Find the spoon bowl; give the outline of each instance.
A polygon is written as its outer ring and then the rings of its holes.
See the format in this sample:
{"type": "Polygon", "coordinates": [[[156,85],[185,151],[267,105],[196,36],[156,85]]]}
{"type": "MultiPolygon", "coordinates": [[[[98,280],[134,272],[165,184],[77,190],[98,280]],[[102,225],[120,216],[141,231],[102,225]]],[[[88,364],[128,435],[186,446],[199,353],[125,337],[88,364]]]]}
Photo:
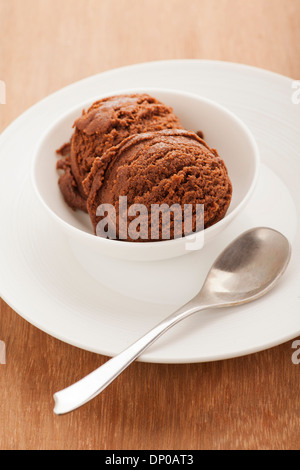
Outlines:
{"type": "Polygon", "coordinates": [[[240,305],[257,299],[272,289],[286,270],[291,256],[291,246],[287,239],[280,233],[270,228],[258,227],[245,232],[236,239],[221,253],[212,266],[200,291],[192,300],[160,323],[138,340],[118,355],[114,357],[90,374],[76,383],[54,395],[55,404],[54,413],[63,414],[71,411],[86,403],[100,393],[130,364],[136,359],[155,341],[174,325],[196,312],[206,309],[240,305]]]}
{"type": "Polygon", "coordinates": [[[203,299],[204,296],[217,306],[229,306],[247,303],[267,293],[282,275],[288,265],[291,254],[290,242],[280,233],[272,229],[260,227],[248,231],[244,233],[231,243],[220,255],[214,263],[198,296],[203,299]]]}

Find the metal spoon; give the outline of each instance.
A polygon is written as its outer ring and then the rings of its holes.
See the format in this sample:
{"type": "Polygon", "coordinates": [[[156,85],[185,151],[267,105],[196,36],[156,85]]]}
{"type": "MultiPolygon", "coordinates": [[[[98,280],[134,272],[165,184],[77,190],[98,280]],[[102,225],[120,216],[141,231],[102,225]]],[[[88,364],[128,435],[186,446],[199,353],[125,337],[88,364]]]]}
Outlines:
{"type": "Polygon", "coordinates": [[[189,302],[155,327],[118,355],[109,360],[103,365],[80,381],[61,391],[54,394],[55,405],[54,412],[59,415],[69,412],[88,402],[102,391],[129,365],[156,340],[171,327],[194,313],[204,309],[226,307],[244,304],[260,297],[272,289],[284,272],[290,260],[291,250],[289,242],[281,233],[269,228],[259,227],[247,231],[241,235],[228,246],[216,260],[209,272],[202,288],[198,294],[189,302]]]}

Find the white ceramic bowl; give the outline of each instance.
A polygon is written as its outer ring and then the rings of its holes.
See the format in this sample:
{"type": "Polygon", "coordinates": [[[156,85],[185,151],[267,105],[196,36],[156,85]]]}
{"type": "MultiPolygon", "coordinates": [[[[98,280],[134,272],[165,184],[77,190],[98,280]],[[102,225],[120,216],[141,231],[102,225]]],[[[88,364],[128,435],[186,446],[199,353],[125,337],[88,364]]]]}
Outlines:
{"type": "MultiPolygon", "coordinates": [[[[87,109],[93,102],[108,95],[93,97],[87,102],[78,104],[75,108],[69,110],[47,129],[37,146],[32,169],[32,178],[36,193],[59,230],[63,230],[68,238],[75,256],[88,273],[106,285],[128,295],[151,301],[167,302],[176,303],[176,292],[183,283],[187,286],[186,295],[177,297],[184,300],[196,292],[192,278],[196,274],[187,266],[191,266],[191,256],[199,256],[202,246],[197,250],[184,238],[158,242],[132,243],[95,237],[88,215],[79,211],[73,212],[64,201],[57,184],[58,176],[55,166],[57,159],[55,150],[70,139],[73,123],[80,116],[83,109],[87,109]],[[167,279],[168,272],[178,269],[178,289],[173,287],[161,289],[162,280],[167,279]]],[[[252,194],[258,177],[259,165],[259,151],[253,136],[243,122],[232,113],[215,102],[186,92],[146,88],[148,89],[118,90],[110,95],[146,92],[173,108],[185,129],[197,132],[201,130],[204,134],[204,138],[210,147],[215,148],[226,164],[233,188],[233,195],[230,207],[225,217],[213,226],[203,231],[205,245],[217,236],[221,236],[223,230],[242,210],[252,194]]]]}

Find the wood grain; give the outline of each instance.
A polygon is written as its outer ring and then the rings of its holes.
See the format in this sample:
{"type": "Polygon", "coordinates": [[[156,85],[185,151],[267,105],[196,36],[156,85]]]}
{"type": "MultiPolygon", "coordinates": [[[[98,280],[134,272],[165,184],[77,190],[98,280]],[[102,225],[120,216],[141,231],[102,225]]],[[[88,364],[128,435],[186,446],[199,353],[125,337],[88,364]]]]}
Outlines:
{"type": "MultiPolygon", "coordinates": [[[[65,344],[43,333],[17,315],[5,302],[0,302],[0,339],[6,343],[6,365],[0,363],[0,449],[18,450],[161,449],[167,450],[228,449],[253,449],[291,450],[300,448],[300,415],[299,390],[300,366],[292,363],[292,342],[250,356],[208,364],[166,365],[135,363],[95,400],[71,414],[59,417],[53,414],[52,394],[93,370],[108,359],[65,344]]],[[[300,75],[300,0],[165,0],[0,0],[0,77],[7,85],[7,103],[0,106],[0,132],[30,106],[63,86],[93,74],[124,65],[161,59],[198,58],[222,60],[244,63],[264,68],[299,79],[300,75]]]]}

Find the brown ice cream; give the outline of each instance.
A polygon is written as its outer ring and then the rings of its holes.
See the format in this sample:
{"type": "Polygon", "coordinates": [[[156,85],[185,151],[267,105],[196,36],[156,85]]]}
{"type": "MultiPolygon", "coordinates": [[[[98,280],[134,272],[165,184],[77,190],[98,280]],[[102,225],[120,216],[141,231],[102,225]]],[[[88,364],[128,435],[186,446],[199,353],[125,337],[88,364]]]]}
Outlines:
{"type": "MultiPolygon", "coordinates": [[[[118,220],[120,211],[119,202],[119,196],[127,196],[128,207],[134,204],[143,204],[150,214],[152,204],[166,204],[170,206],[178,203],[183,210],[185,204],[192,204],[194,209],[196,204],[204,204],[204,227],[206,228],[216,223],[224,217],[230,204],[232,193],[232,186],[224,163],[215,149],[210,149],[204,141],[194,133],[178,129],[172,129],[133,135],[122,141],[119,145],[112,147],[99,158],[94,159],[92,169],[83,183],[84,188],[88,196],[87,207],[95,232],[98,222],[102,219],[96,214],[99,204],[111,204],[116,209],[116,236],[120,239],[118,220]]],[[[147,241],[151,241],[151,220],[147,218],[148,226],[148,237],[147,241]]],[[[171,220],[171,238],[174,238],[174,220],[171,220]]],[[[193,211],[192,231],[195,231],[195,213],[193,211]]],[[[162,221],[160,220],[159,239],[162,239],[162,221]]]]}
{"type": "Polygon", "coordinates": [[[87,195],[81,182],[88,176],[95,159],[102,156],[105,151],[118,144],[131,135],[152,131],[159,131],[165,129],[173,129],[182,128],[178,117],[173,113],[172,109],[151,96],[144,94],[137,94],[112,96],[95,102],[87,112],[83,111],[82,116],[73,123],[75,129],[69,144],[65,144],[56,152],[63,157],[57,164],[57,168],[64,171],[59,180],[59,185],[65,200],[71,208],[76,209],[86,210],[86,201],[87,195]]]}

